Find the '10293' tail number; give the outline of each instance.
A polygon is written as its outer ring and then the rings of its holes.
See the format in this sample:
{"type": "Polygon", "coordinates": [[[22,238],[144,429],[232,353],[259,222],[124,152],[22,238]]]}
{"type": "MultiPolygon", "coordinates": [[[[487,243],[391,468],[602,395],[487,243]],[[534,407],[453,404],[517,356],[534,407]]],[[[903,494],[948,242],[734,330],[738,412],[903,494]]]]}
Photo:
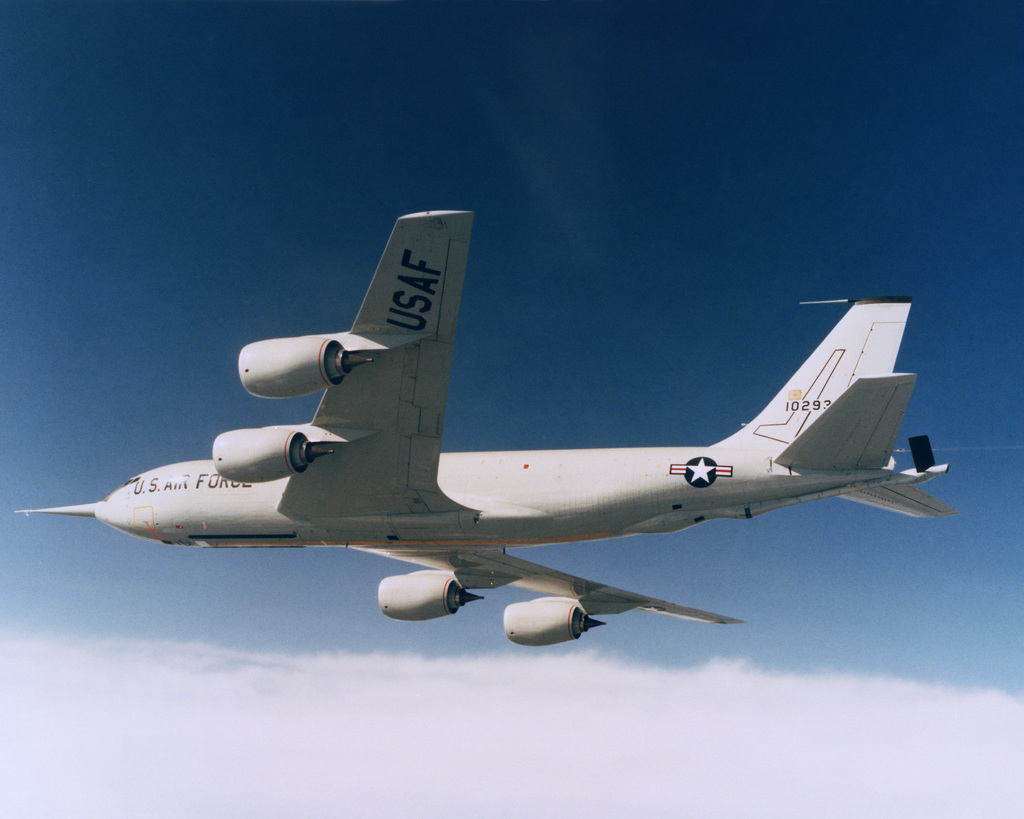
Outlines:
{"type": "Polygon", "coordinates": [[[806,400],[786,401],[786,411],[815,411],[825,409],[832,403],[830,399],[820,400],[806,400]]]}

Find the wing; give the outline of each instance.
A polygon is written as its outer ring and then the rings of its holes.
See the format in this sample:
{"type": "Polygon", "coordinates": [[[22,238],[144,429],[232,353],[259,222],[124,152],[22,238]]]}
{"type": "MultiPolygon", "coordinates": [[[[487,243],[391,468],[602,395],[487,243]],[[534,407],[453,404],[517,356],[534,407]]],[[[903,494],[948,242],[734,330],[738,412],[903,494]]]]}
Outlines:
{"type": "Polygon", "coordinates": [[[366,549],[365,551],[384,555],[407,562],[435,569],[452,571],[461,585],[468,589],[482,589],[512,585],[553,596],[575,598],[589,615],[618,614],[635,608],[677,618],[709,623],[734,624],[744,621],[649,597],[581,578],[514,557],[499,551],[491,550],[472,553],[429,553],[392,550],[366,549]]]}
{"type": "Polygon", "coordinates": [[[372,361],[353,368],[338,385],[327,388],[311,425],[344,440],[330,457],[319,458],[299,481],[291,480],[280,503],[281,512],[298,517],[448,511],[461,508],[441,493],[436,481],[451,360],[473,217],[471,212],[432,212],[401,217],[397,222],[351,331],[334,336],[344,348],[372,361]]]}
{"type": "Polygon", "coordinates": [[[914,486],[898,486],[874,486],[839,496],[848,500],[916,517],[938,517],[958,514],[956,510],[929,494],[914,486]]]}

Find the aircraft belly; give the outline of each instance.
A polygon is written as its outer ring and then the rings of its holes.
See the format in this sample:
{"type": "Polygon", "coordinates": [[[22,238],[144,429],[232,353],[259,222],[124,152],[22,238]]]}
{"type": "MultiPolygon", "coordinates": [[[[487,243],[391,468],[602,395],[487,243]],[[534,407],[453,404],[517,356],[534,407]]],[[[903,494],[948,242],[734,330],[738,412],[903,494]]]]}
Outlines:
{"type": "Polygon", "coordinates": [[[303,545],[304,541],[296,522],[275,511],[277,493],[257,492],[248,495],[224,493],[207,495],[200,504],[167,502],[161,506],[160,515],[166,522],[163,532],[177,536],[184,543],[192,545],[217,546],[235,545],[248,546],[271,545],[303,545]]]}
{"type": "Polygon", "coordinates": [[[382,516],[374,518],[337,519],[327,524],[323,537],[331,544],[367,547],[442,549],[446,551],[479,550],[480,545],[491,544],[498,546],[526,546],[605,537],[608,533],[597,528],[594,522],[581,518],[552,519],[493,516],[469,513],[438,513],[438,520],[431,520],[429,515],[416,516],[421,520],[396,520],[397,516],[382,516]],[[458,520],[453,520],[449,514],[458,514],[458,520]]]}

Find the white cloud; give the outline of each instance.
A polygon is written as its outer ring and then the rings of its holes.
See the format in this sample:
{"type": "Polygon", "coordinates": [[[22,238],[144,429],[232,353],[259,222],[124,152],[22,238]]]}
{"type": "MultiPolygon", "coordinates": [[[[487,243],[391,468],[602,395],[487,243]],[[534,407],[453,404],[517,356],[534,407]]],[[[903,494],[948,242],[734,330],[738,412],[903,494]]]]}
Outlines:
{"type": "Polygon", "coordinates": [[[331,654],[292,656],[234,652],[201,645],[112,643],[82,645],[6,635],[0,651],[0,814],[22,816],[432,816],[470,813],[488,816],[658,814],[716,816],[1017,816],[1024,801],[1024,698],[992,690],[962,690],[882,678],[772,674],[737,663],[715,662],[689,671],[634,667],[592,654],[547,656],[537,653],[478,659],[425,659],[412,656],[331,654]]]}

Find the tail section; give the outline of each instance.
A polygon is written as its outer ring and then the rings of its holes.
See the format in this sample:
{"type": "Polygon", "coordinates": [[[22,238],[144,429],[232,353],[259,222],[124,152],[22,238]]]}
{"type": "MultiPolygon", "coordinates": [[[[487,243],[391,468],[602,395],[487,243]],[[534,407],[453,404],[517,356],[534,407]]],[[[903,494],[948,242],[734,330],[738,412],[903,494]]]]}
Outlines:
{"type": "MultiPolygon", "coordinates": [[[[774,398],[755,419],[734,435],[721,442],[718,446],[767,449],[780,453],[792,444],[834,405],[858,378],[890,375],[893,370],[910,307],[911,299],[903,297],[852,300],[853,306],[774,398]]],[[[904,410],[910,389],[903,384],[906,394],[902,399],[904,410]]],[[[903,414],[901,409],[895,421],[897,430],[903,414]]],[[[887,426],[894,416],[889,412],[887,426]]]]}

